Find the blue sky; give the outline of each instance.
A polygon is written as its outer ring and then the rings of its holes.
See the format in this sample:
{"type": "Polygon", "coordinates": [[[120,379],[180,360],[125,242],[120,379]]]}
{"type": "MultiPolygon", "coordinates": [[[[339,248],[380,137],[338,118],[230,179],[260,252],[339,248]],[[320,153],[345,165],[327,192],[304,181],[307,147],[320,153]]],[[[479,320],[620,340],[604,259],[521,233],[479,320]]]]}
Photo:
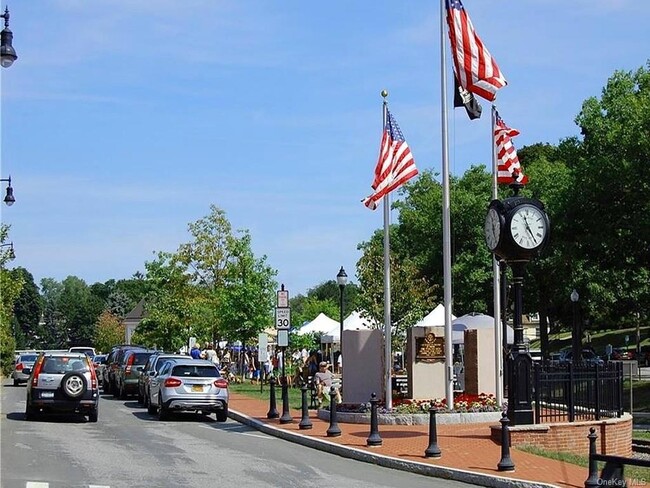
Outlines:
{"type": "MultiPolygon", "coordinates": [[[[187,224],[208,214],[211,203],[223,208],[234,227],[250,230],[256,255],[265,255],[292,296],[331,278],[344,266],[354,281],[358,245],[383,225],[381,208],[373,213],[359,202],[369,192],[381,134],[381,89],[389,90],[389,105],[410,144],[418,168],[441,172],[439,4],[437,0],[351,2],[174,0],[15,0],[8,3],[18,60],[11,68],[2,70],[1,178],[11,175],[17,201],[11,209],[2,205],[2,222],[9,224],[17,258],[12,265],[26,267],[36,278],[78,276],[90,283],[130,277],[154,257],[154,251],[172,251],[188,239],[187,224]]],[[[510,84],[499,92],[497,105],[505,122],[521,131],[516,147],[541,141],[553,143],[579,132],[573,121],[586,97],[598,96],[614,70],[636,70],[647,62],[650,44],[650,2],[634,0],[464,0],[478,34],[494,56],[510,84]]],[[[473,164],[489,164],[491,153],[489,104],[483,100],[484,117],[471,123],[461,109],[449,115],[451,173],[460,175],[473,164]]]]}

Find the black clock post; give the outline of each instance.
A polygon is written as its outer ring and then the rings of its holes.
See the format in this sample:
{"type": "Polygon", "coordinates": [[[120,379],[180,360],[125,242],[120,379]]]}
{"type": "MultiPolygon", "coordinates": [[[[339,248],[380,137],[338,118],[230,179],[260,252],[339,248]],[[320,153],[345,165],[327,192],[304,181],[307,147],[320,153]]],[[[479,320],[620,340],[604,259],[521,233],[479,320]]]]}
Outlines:
{"type": "Polygon", "coordinates": [[[538,200],[523,197],[518,194],[521,185],[513,184],[513,196],[502,200],[494,200],[490,203],[485,225],[486,242],[491,252],[510,266],[513,276],[512,282],[513,288],[514,312],[513,319],[514,343],[506,359],[506,364],[508,391],[508,417],[511,426],[535,423],[532,405],[532,359],[524,341],[522,317],[523,313],[523,288],[525,265],[543,249],[548,241],[550,224],[542,203],[538,200]]]}

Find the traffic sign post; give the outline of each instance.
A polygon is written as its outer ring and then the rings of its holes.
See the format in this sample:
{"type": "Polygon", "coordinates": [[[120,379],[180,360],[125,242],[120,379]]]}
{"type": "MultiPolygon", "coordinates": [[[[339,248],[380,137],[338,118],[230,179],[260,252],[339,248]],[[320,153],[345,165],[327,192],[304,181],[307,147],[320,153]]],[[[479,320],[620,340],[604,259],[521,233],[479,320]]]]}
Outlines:
{"type": "Polygon", "coordinates": [[[276,321],[276,328],[279,332],[279,330],[289,330],[291,321],[290,320],[290,307],[276,307],[275,311],[276,321]]]}

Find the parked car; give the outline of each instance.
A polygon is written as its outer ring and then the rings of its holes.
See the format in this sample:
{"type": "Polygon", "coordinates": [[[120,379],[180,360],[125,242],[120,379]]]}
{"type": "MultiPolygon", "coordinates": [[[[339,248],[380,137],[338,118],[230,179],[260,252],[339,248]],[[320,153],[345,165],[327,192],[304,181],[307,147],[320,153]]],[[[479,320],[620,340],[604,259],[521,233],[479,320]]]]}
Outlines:
{"type": "Polygon", "coordinates": [[[650,346],[642,346],[641,349],[639,357],[638,355],[638,360],[639,366],[650,366],[650,346]]]}
{"type": "Polygon", "coordinates": [[[217,421],[226,422],[228,414],[228,381],[222,377],[217,366],[207,360],[187,359],[183,358],[165,362],[158,374],[151,379],[148,412],[152,414],[158,413],[158,419],[166,420],[171,412],[192,411],[206,414],[215,413],[217,421]]]}
{"type": "Polygon", "coordinates": [[[187,357],[173,354],[156,353],[150,356],[140,373],[138,380],[138,390],[137,397],[139,403],[148,406],[149,391],[151,378],[158,374],[160,370],[166,361],[187,357]]]}
{"type": "Polygon", "coordinates": [[[633,360],[634,358],[634,350],[630,350],[623,348],[614,348],[612,351],[611,359],[614,360],[633,360]]]}
{"type": "Polygon", "coordinates": [[[138,387],[138,381],[140,372],[151,355],[155,353],[155,350],[127,349],[122,356],[115,371],[115,387],[113,395],[125,400],[129,394],[137,393],[138,387]]]}
{"type": "Polygon", "coordinates": [[[95,348],[87,346],[75,346],[68,348],[69,352],[81,352],[86,354],[90,357],[93,358],[96,354],[95,348]]]}
{"type": "Polygon", "coordinates": [[[13,385],[17,386],[21,383],[27,383],[33,366],[35,362],[39,355],[34,353],[30,353],[28,354],[22,354],[17,357],[15,361],[13,370],[11,376],[13,380],[13,385]]]}
{"type": "Polygon", "coordinates": [[[34,365],[27,385],[26,412],[26,420],[33,420],[42,413],[51,411],[62,412],[78,412],[88,416],[89,422],[97,422],[99,406],[99,393],[95,371],[88,356],[84,353],[68,352],[41,353],[34,365]]]}
{"type": "Polygon", "coordinates": [[[145,347],[137,345],[125,344],[113,346],[107,357],[102,374],[102,388],[104,393],[114,393],[117,391],[115,383],[115,373],[122,358],[127,349],[140,349],[145,350],[145,347]]]}
{"type": "MultiPolygon", "coordinates": [[[[583,363],[593,366],[594,365],[603,366],[604,362],[593,350],[589,349],[583,349],[581,353],[583,363]]],[[[561,364],[568,363],[572,362],[573,356],[573,350],[564,350],[560,352],[560,358],[559,363],[561,364]]]]}
{"type": "Polygon", "coordinates": [[[93,357],[92,360],[93,366],[94,366],[99,385],[101,386],[103,381],[103,369],[104,371],[107,355],[105,354],[100,354],[93,357]]]}

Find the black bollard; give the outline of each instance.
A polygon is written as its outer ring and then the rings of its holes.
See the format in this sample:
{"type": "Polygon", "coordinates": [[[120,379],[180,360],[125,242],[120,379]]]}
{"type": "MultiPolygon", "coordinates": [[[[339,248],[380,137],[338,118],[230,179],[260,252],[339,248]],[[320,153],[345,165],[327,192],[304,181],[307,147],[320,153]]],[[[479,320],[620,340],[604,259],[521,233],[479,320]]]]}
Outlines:
{"type": "Polygon", "coordinates": [[[368,446],[380,446],[384,443],[380,436],[378,426],[378,414],[377,409],[379,401],[375,393],[373,392],[370,399],[371,409],[370,434],[366,441],[368,446]]]}
{"type": "Polygon", "coordinates": [[[281,381],[282,385],[282,400],[283,408],[282,415],[279,420],[281,424],[293,423],[293,419],[290,414],[289,407],[289,399],[287,379],[286,376],[283,376],[281,381]]]}
{"type": "Polygon", "coordinates": [[[303,430],[312,429],[312,424],[309,417],[308,408],[307,396],[308,388],[305,383],[301,388],[301,398],[302,402],[301,406],[302,412],[302,416],[301,420],[299,424],[299,429],[303,430]]]}
{"type": "Polygon", "coordinates": [[[267,418],[270,419],[278,418],[279,414],[276,407],[275,381],[274,375],[269,379],[270,395],[270,406],[269,410],[267,414],[267,418]]]}
{"type": "Polygon", "coordinates": [[[327,437],[337,437],[341,435],[341,431],[337,423],[336,412],[336,390],[333,385],[330,389],[330,423],[329,427],[326,431],[327,437]]]}
{"type": "Polygon", "coordinates": [[[425,451],[425,457],[441,458],[441,451],[437,443],[437,434],[436,415],[437,409],[432,405],[429,409],[430,416],[429,423],[429,445],[425,451]]]}
{"type": "Polygon", "coordinates": [[[587,436],[589,440],[589,463],[588,467],[589,471],[589,475],[584,484],[585,488],[597,488],[603,485],[598,474],[598,466],[596,460],[593,459],[593,455],[597,454],[596,445],[597,435],[595,432],[595,428],[591,426],[590,432],[587,436]]]}
{"type": "Polygon", "coordinates": [[[510,456],[510,445],[509,426],[508,428],[509,420],[505,411],[503,412],[500,421],[502,427],[501,436],[501,459],[498,464],[497,467],[499,471],[515,471],[515,466],[510,456]]]}

